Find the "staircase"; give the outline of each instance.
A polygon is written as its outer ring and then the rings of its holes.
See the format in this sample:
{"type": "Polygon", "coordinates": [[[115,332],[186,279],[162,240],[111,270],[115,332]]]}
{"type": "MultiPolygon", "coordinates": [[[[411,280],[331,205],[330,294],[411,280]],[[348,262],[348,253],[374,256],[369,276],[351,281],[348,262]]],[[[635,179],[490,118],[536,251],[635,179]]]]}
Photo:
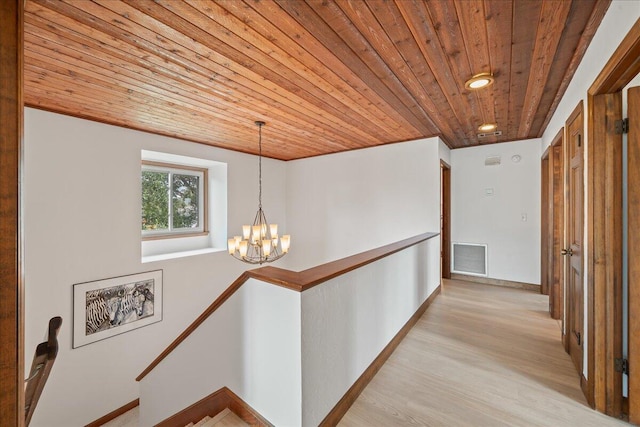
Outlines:
{"type": "Polygon", "coordinates": [[[206,416],[203,419],[196,423],[189,423],[184,427],[214,427],[212,426],[221,427],[239,427],[250,426],[243,421],[234,413],[227,408],[221,412],[213,417],[206,416]]]}

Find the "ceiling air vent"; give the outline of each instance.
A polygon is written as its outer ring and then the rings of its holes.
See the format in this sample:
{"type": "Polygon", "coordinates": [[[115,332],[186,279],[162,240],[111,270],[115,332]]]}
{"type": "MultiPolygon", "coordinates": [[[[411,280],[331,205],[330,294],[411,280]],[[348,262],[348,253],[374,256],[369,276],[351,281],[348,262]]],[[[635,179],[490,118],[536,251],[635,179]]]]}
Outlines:
{"type": "Polygon", "coordinates": [[[490,156],[485,159],[485,166],[489,166],[500,165],[501,163],[501,157],[499,156],[490,156]]]}
{"type": "Polygon", "coordinates": [[[478,138],[484,138],[494,136],[501,136],[503,132],[498,130],[493,132],[479,133],[477,135],[478,138]]]}

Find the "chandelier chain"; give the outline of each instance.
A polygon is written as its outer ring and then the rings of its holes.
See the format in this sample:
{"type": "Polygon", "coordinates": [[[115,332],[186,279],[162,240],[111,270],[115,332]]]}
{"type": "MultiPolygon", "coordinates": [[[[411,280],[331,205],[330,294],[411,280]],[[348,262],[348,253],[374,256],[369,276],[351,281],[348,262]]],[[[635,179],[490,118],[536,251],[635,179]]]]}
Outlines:
{"type": "Polygon", "coordinates": [[[259,207],[261,210],[262,206],[262,141],[262,126],[265,124],[262,122],[256,122],[259,128],[259,207]]]}

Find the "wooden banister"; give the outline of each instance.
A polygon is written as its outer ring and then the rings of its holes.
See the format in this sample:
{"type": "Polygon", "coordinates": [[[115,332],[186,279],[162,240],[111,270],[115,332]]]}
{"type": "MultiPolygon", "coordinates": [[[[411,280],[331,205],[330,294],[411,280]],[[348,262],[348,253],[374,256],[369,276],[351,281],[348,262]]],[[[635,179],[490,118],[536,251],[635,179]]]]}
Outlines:
{"type": "Polygon", "coordinates": [[[62,324],[62,318],[58,316],[53,318],[49,321],[47,341],[40,343],[36,348],[28,378],[25,381],[25,425],[29,425],[31,419],[48,378],[58,352],[58,345],[57,336],[62,324]]]}
{"type": "Polygon", "coordinates": [[[296,291],[303,292],[322,283],[410,247],[439,235],[431,232],[422,234],[374,249],[324,264],[299,272],[268,266],[244,272],[191,324],[137,377],[135,381],[140,381],[150,372],[169,354],[194,331],[214,312],[240,288],[246,281],[252,278],[296,291]]]}

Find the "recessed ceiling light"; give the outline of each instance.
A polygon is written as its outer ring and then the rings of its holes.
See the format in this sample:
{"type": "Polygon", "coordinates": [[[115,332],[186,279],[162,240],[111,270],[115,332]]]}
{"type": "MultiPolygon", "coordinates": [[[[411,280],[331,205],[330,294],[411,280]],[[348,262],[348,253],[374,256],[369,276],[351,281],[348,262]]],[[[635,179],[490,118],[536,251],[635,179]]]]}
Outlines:
{"type": "Polygon", "coordinates": [[[478,131],[483,132],[491,132],[496,130],[497,128],[497,124],[495,123],[486,123],[479,126],[478,131]]]}
{"type": "Polygon", "coordinates": [[[474,90],[480,89],[488,86],[493,83],[494,79],[493,75],[490,73],[481,73],[475,75],[471,78],[465,82],[465,88],[469,89],[474,90]]]}

